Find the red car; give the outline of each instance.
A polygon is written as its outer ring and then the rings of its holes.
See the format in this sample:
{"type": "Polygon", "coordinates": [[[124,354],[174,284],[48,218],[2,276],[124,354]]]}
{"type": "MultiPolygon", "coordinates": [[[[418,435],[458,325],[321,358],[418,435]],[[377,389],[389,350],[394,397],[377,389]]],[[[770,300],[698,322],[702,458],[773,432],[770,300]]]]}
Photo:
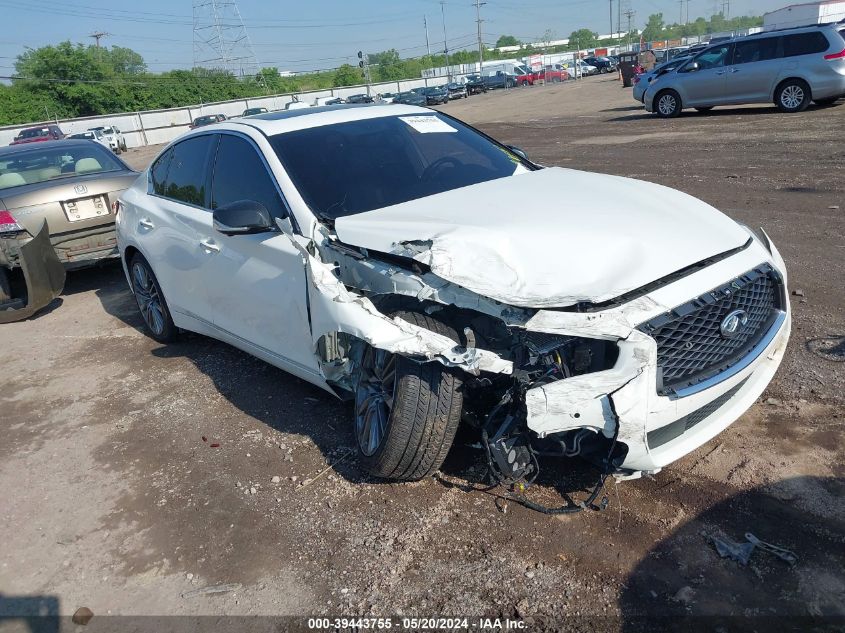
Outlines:
{"type": "Polygon", "coordinates": [[[536,78],[536,73],[529,72],[524,73],[516,75],[516,85],[522,87],[533,86],[536,78]]]}
{"type": "Polygon", "coordinates": [[[48,141],[64,139],[65,135],[57,125],[49,124],[48,125],[35,127],[22,130],[9,145],[14,145],[36,142],[48,141]]]}
{"type": "Polygon", "coordinates": [[[542,80],[545,83],[558,83],[570,79],[568,71],[557,64],[553,66],[548,66],[534,73],[533,73],[534,82],[542,80]]]}

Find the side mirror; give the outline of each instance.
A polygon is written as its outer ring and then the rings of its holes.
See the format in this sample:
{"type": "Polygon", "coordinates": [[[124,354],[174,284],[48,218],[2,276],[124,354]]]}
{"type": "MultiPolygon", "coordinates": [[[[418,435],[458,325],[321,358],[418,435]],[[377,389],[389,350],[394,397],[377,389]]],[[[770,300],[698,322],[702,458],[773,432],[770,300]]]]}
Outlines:
{"type": "Polygon", "coordinates": [[[525,160],[530,160],[525,152],[525,151],[518,147],[510,145],[508,145],[507,148],[525,160]]]}
{"type": "Polygon", "coordinates": [[[697,71],[701,68],[698,62],[692,62],[684,69],[688,72],[692,72],[697,71]]]}
{"type": "Polygon", "coordinates": [[[216,230],[226,235],[252,234],[276,230],[269,212],[263,205],[257,202],[248,200],[240,200],[213,210],[213,225],[216,230]]]}

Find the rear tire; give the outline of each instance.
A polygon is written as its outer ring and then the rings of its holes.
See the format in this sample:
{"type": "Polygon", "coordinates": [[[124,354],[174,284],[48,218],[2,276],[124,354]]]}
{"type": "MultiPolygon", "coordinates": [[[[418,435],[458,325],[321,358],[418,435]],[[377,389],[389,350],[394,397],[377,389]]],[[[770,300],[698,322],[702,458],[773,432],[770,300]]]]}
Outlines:
{"type": "Polygon", "coordinates": [[[811,100],[811,94],[810,89],[807,83],[800,79],[787,79],[779,85],[775,92],[775,105],[781,112],[790,113],[801,112],[807,108],[811,100]]]}
{"type": "Polygon", "coordinates": [[[130,277],[135,298],[148,333],[153,339],[161,343],[169,343],[175,340],[178,330],[171,317],[166,301],[159,284],[153,272],[146,259],[139,253],[134,255],[130,263],[130,277]]]}
{"type": "Polygon", "coordinates": [[[673,118],[678,116],[683,108],[679,94],[673,90],[665,90],[660,92],[654,97],[653,106],[653,112],[662,118],[673,118]]]}
{"type": "Polygon", "coordinates": [[[836,102],[840,97],[828,97],[830,98],[816,99],[812,100],[816,105],[823,106],[827,106],[832,104],[836,102]]]}
{"type": "Polygon", "coordinates": [[[5,268],[0,268],[0,304],[8,302],[11,298],[11,290],[7,272],[5,268]]]}
{"type": "MultiPolygon", "coordinates": [[[[355,433],[359,456],[366,469],[375,476],[388,479],[412,481],[431,475],[441,466],[451,446],[460,421],[462,408],[462,381],[457,373],[436,362],[417,363],[406,358],[367,346],[355,377],[355,433]]],[[[408,312],[399,312],[394,315],[414,324],[458,341],[457,333],[447,326],[424,315],[408,312]]]]}

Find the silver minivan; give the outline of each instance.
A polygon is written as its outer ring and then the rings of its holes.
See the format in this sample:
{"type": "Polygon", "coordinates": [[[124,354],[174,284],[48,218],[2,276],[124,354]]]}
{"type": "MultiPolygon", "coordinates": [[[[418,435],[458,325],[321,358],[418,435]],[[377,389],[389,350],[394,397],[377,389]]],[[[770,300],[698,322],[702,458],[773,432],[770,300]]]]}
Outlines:
{"type": "Polygon", "coordinates": [[[645,109],[665,118],[677,116],[685,107],[707,112],[713,106],[773,102],[782,112],[800,112],[812,101],[818,104],[830,104],[845,95],[845,24],[828,24],[759,33],[712,45],[681,66],[663,73],[651,82],[644,95],[645,109]]]}

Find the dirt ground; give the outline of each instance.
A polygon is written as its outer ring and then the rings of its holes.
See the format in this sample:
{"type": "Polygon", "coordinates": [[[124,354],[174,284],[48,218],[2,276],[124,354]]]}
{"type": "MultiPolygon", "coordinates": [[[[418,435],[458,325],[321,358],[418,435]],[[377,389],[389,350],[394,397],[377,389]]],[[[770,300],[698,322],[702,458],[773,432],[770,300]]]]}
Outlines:
{"type": "MultiPolygon", "coordinates": [[[[443,106],[444,110],[525,151],[537,162],[643,178],[698,196],[742,222],[766,228],[787,261],[794,314],[793,334],[786,360],[762,400],[724,434],[654,477],[608,485],[609,508],[561,517],[545,516],[499,498],[500,491],[472,491],[484,475],[484,463],[470,436],[462,433],[438,477],[409,485],[371,481],[356,464],[350,406],[227,345],[194,334],[166,347],[146,337],[119,265],[71,273],[62,299],[34,319],[0,327],[0,616],[71,614],[84,605],[96,614],[86,630],[109,630],[109,615],[413,615],[430,616],[485,615],[523,619],[531,629],[637,631],[696,615],[685,628],[806,630],[845,627],[845,459],[842,408],[845,397],[845,181],[845,103],[786,116],[769,107],[727,108],[665,121],[646,115],[614,78],[598,77],[574,83],[490,93],[443,106]],[[707,537],[718,534],[739,542],[746,532],[796,552],[795,566],[757,550],[746,567],[719,557],[707,537]],[[190,593],[224,585],[219,594],[190,593]]],[[[553,504],[559,491],[579,498],[596,473],[575,460],[549,466],[532,497],[553,504]]],[[[147,164],[157,147],[125,154],[137,168],[147,164]]],[[[0,619],[0,630],[37,630],[24,621],[0,619]]],[[[164,626],[135,621],[121,630],[163,630],[164,626]]]]}

